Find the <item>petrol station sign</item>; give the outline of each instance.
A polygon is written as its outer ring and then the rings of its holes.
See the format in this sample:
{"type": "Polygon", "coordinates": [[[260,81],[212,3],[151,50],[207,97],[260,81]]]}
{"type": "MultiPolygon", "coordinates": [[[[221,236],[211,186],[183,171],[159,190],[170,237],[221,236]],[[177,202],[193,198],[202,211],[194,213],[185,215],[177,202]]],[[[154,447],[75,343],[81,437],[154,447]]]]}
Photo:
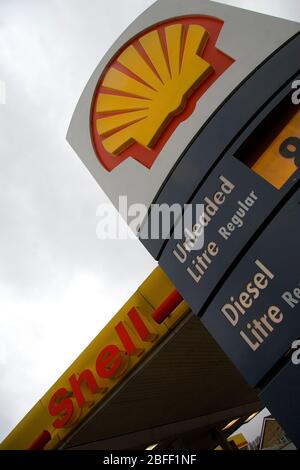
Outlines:
{"type": "MultiPolygon", "coordinates": [[[[155,3],[124,32],[96,68],[77,105],[68,133],[69,142],[116,207],[120,195],[128,197],[128,204],[139,203],[146,207],[146,215],[137,232],[139,238],[177,288],[179,299],[184,298],[250,384],[259,388],[270,409],[277,410],[275,389],[281,388],[280,376],[288,360],[291,342],[300,335],[300,325],[298,315],[300,297],[299,260],[300,114],[299,101],[294,101],[295,89],[300,83],[300,24],[204,0],[162,0],[155,3]],[[182,209],[173,219],[167,233],[151,236],[153,204],[170,207],[177,203],[182,209]],[[187,210],[203,205],[203,213],[193,212],[188,225],[184,223],[187,210]]],[[[281,408],[277,415],[289,427],[281,408]]],[[[299,434],[292,432],[295,442],[300,442],[299,434]]]]}

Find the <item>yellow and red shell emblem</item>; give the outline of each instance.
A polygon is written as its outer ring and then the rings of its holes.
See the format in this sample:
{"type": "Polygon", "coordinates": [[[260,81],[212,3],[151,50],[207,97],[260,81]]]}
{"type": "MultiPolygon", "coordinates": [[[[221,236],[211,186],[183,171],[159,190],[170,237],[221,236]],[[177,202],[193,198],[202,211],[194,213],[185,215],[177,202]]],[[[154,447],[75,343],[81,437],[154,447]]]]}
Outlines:
{"type": "Polygon", "coordinates": [[[132,157],[148,168],[152,166],[159,153],[178,125],[192,114],[198,100],[212,84],[233,62],[231,58],[217,49],[215,45],[223,24],[219,19],[206,17],[188,17],[166,22],[144,32],[129,43],[114,58],[100,78],[93,100],[91,112],[91,135],[95,151],[100,161],[109,172],[127,158],[132,157]]]}

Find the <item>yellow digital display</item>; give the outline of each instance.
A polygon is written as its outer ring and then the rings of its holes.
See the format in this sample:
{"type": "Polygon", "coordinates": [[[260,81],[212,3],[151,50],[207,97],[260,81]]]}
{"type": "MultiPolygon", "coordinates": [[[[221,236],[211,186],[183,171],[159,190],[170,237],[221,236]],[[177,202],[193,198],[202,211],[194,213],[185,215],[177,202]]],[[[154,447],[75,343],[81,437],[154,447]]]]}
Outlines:
{"type": "Polygon", "coordinates": [[[276,189],[280,189],[297,170],[300,164],[300,108],[289,104],[289,107],[280,108],[272,118],[263,127],[259,132],[255,132],[251,139],[246,143],[246,150],[242,151],[239,158],[257,174],[274,186],[276,189]]]}

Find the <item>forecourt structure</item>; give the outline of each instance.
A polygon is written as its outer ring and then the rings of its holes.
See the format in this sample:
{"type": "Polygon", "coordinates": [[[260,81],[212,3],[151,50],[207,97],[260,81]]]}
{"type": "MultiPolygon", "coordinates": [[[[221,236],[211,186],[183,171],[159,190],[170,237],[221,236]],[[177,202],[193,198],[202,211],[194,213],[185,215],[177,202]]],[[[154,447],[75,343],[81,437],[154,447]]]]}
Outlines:
{"type": "Polygon", "coordinates": [[[143,449],[152,444],[158,444],[158,448],[214,448],[218,445],[227,445],[226,437],[263,407],[259,397],[244,380],[199,320],[184,301],[178,302],[174,293],[174,286],[158,266],[114,317],[1,444],[1,449],[143,449]]]}
{"type": "Polygon", "coordinates": [[[293,348],[300,336],[299,208],[300,198],[300,24],[204,0],[158,0],[131,24],[102,59],[89,80],[76,107],[67,136],[70,144],[118,210],[120,196],[127,196],[127,205],[144,204],[146,214],[135,233],[160,266],[92,344],[4,442],[3,448],[137,448],[153,441],[164,447],[181,444],[183,449],[195,444],[194,435],[200,436],[195,447],[212,449],[217,441],[225,445],[225,435],[266,404],[296,445],[300,447],[299,404],[296,399],[300,391],[299,371],[291,359],[293,348]],[[178,209],[163,225],[158,222],[165,207],[178,209]],[[137,417],[128,415],[134,400],[138,403],[137,417]],[[217,364],[217,353],[221,363],[226,364],[223,374],[217,364]],[[163,388],[158,377],[170,377],[163,388]]]}

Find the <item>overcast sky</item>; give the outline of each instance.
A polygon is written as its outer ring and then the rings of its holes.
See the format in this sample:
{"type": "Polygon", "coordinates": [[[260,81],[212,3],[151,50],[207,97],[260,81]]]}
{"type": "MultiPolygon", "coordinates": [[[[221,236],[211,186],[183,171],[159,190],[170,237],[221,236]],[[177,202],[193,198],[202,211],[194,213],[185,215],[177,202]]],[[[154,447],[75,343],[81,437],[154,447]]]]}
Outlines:
{"type": "MultiPolygon", "coordinates": [[[[6,84],[6,104],[0,104],[0,181],[1,185],[0,279],[0,440],[8,433],[111,318],[154,267],[155,263],[139,242],[134,240],[101,241],[96,238],[96,209],[99,204],[108,200],[65,140],[66,132],[77,101],[88,79],[101,58],[117,37],[143,10],[155,2],[148,0],[0,0],[0,80],[6,84]]],[[[230,0],[222,2],[300,21],[299,0],[230,0]]],[[[246,432],[252,439],[258,432],[252,427],[246,432]]]]}

